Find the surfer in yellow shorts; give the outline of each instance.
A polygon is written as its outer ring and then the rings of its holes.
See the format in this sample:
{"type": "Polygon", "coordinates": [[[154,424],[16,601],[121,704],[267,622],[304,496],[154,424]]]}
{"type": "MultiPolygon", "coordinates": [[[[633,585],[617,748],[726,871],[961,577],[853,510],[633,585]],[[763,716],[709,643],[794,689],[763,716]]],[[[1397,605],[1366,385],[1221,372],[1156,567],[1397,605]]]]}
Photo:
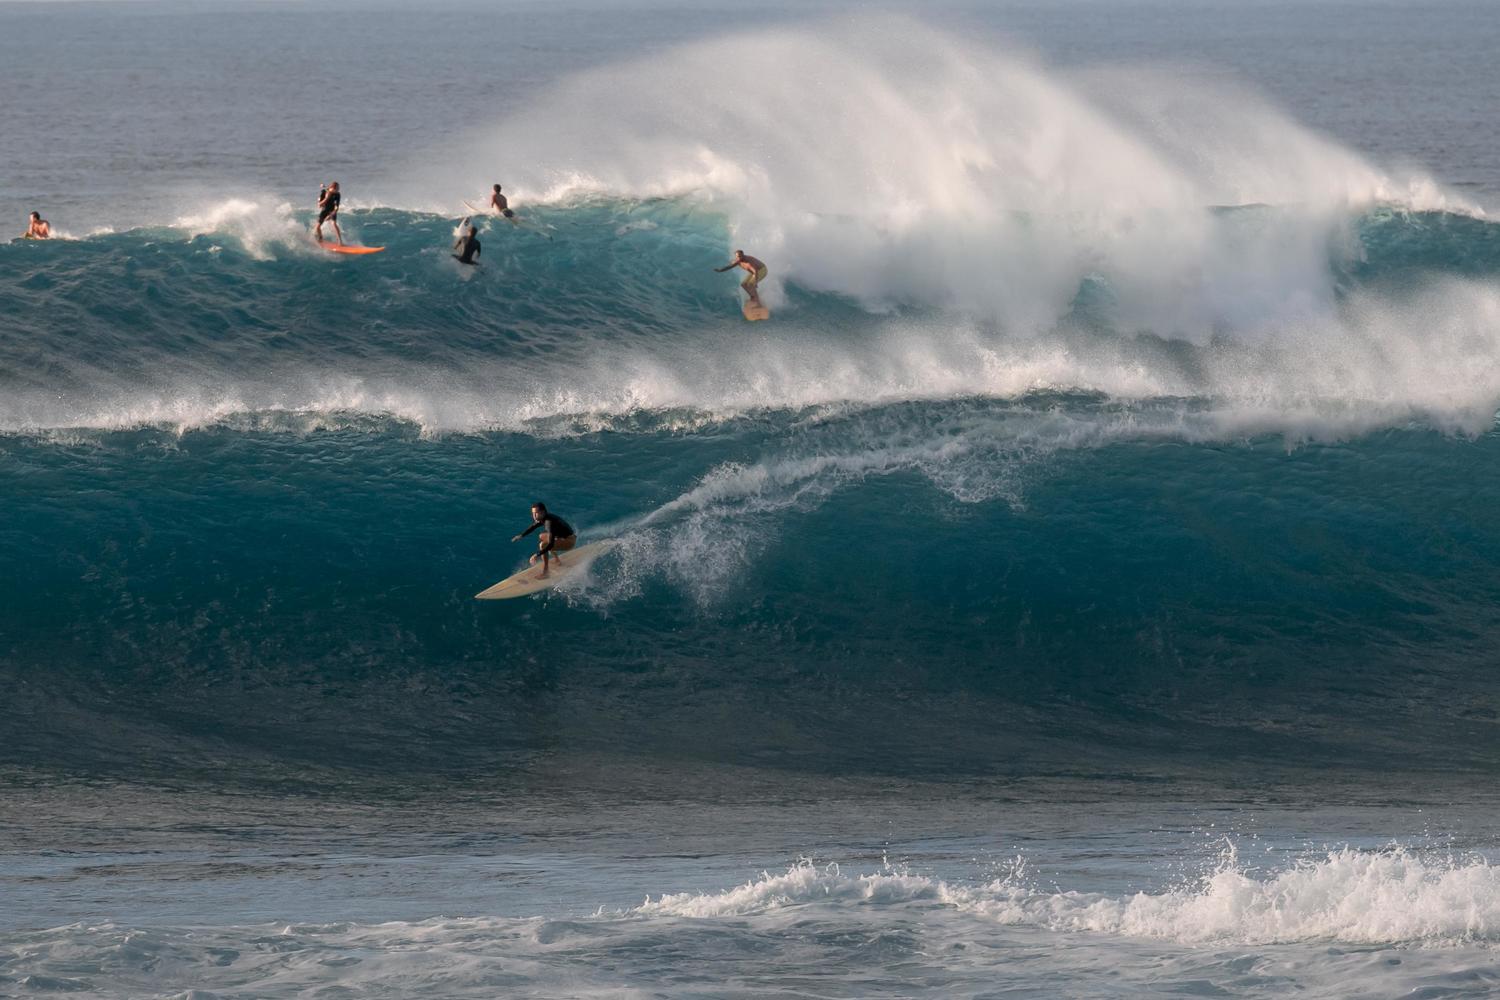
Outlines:
{"type": "Polygon", "coordinates": [[[531,506],[532,525],[525,531],[513,537],[512,542],[516,542],[540,528],[538,553],[529,558],[533,564],[540,558],[543,562],[542,577],[546,577],[550,572],[549,559],[555,559],[561,567],[559,552],[572,550],[577,542],[576,532],[566,521],[554,514],[549,513],[544,503],[536,502],[531,506]]]}
{"type": "Polygon", "coordinates": [[[29,239],[47,239],[51,238],[50,224],[45,220],[41,218],[38,212],[32,211],[29,217],[28,229],[22,238],[29,239]]]}
{"type": "Polygon", "coordinates": [[[766,265],[760,260],[737,249],[734,253],[734,260],[723,267],[714,269],[717,274],[738,267],[744,269],[749,275],[740,285],[746,291],[752,304],[759,307],[762,303],[759,298],[757,288],[758,283],[766,278],[768,273],[766,265]]]}

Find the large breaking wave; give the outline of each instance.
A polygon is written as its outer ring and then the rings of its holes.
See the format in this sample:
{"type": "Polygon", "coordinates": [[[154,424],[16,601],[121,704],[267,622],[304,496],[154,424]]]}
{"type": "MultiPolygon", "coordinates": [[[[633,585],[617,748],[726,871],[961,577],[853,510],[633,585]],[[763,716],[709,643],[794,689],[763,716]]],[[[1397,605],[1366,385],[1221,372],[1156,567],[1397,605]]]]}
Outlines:
{"type": "Polygon", "coordinates": [[[25,735],[6,746],[15,757],[96,764],[211,739],[264,750],[426,764],[563,743],[877,767],[1054,766],[1087,743],[1080,767],[1107,766],[1121,745],[1154,760],[1294,752],[1297,759],[1457,768],[1493,760],[1496,705],[1480,668],[1494,642],[1500,529],[1489,515],[1500,371],[1500,229],[1420,175],[1386,171],[1302,129],[1253,96],[1208,83],[1167,102],[1159,69],[1064,74],[1004,52],[886,24],[700,46],[575,80],[489,135],[467,138],[451,168],[349,190],[345,235],[388,250],[358,261],[327,256],[306,241],[308,212],[251,191],[139,230],[0,247],[0,452],[6,569],[0,588],[0,676],[25,735]],[[515,564],[508,538],[540,495],[589,532],[626,541],[581,587],[518,605],[477,607],[469,596],[515,564]],[[485,224],[483,267],[466,270],[448,256],[460,192],[482,190],[504,149],[525,227],[485,224]],[[711,272],[737,244],[769,260],[771,323],[743,324],[732,279],[711,272]],[[682,81],[760,74],[760,100],[682,89],[682,81]],[[910,754],[956,726],[969,737],[944,760],[910,754]]]}

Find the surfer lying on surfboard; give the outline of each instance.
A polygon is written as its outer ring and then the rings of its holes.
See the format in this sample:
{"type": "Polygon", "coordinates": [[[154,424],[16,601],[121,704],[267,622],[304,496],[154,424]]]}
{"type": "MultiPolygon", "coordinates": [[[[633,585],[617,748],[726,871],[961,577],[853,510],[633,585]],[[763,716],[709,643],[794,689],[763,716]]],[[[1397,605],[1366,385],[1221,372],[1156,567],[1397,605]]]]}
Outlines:
{"type": "Polygon", "coordinates": [[[320,190],[318,204],[319,214],[315,228],[315,238],[319,243],[323,242],[322,228],[325,222],[331,222],[339,246],[343,245],[342,237],[337,218],[337,214],[341,198],[338,182],[333,181],[320,190]]]}
{"type": "Polygon", "coordinates": [[[460,223],[461,234],[453,246],[453,255],[460,263],[469,264],[476,264],[475,258],[481,254],[481,245],[477,237],[477,227],[471,224],[467,218],[460,223]]]}
{"type": "Polygon", "coordinates": [[[558,553],[573,549],[578,541],[575,531],[566,521],[554,514],[549,513],[544,503],[536,502],[531,506],[532,525],[523,532],[513,537],[512,542],[516,542],[541,527],[538,553],[530,557],[529,562],[533,564],[540,558],[543,562],[541,577],[545,578],[550,571],[549,559],[556,559],[560,568],[562,564],[558,553]]]}
{"type": "Polygon", "coordinates": [[[762,303],[759,298],[757,288],[758,283],[766,278],[768,271],[766,265],[760,260],[737,249],[734,253],[734,260],[723,267],[714,269],[717,274],[738,267],[748,272],[749,276],[741,283],[741,287],[746,291],[752,304],[759,307],[762,303]]]}

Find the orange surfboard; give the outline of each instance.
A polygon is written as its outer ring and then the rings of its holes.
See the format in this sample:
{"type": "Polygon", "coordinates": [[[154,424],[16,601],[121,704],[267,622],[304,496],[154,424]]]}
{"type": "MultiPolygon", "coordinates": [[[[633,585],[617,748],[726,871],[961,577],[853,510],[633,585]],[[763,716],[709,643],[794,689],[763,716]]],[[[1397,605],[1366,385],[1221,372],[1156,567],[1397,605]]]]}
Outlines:
{"type": "Polygon", "coordinates": [[[381,252],[386,248],[352,245],[342,245],[335,243],[323,241],[315,241],[321,247],[331,252],[355,255],[361,255],[381,252]]]}

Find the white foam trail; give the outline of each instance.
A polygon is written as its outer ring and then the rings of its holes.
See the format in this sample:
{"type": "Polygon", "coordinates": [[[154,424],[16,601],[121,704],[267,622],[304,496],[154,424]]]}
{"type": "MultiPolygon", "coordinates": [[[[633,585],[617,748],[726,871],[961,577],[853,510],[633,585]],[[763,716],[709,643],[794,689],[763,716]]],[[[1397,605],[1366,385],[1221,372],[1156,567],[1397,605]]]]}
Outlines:
{"type": "Polygon", "coordinates": [[[306,244],[308,230],[294,218],[292,205],[272,198],[231,197],[196,207],[174,220],[174,227],[185,231],[189,238],[206,235],[222,235],[235,239],[247,254],[258,259],[270,259],[274,256],[273,249],[306,244]]]}
{"type": "Polygon", "coordinates": [[[781,519],[786,512],[814,510],[838,491],[865,480],[905,473],[918,475],[962,503],[1000,501],[1022,508],[1024,487],[1041,462],[1061,448],[1096,447],[1113,440],[1176,435],[1191,417],[1174,408],[1158,419],[1117,412],[1100,415],[1075,414],[1048,407],[1003,413],[979,407],[932,419],[911,421],[900,415],[829,415],[830,434],[756,462],[728,462],[711,469],[695,486],[635,522],[600,527],[606,533],[623,533],[623,544],[580,596],[596,607],[635,597],[646,580],[662,578],[687,593],[701,606],[719,602],[761,552],[782,534],[767,522],[781,519]]]}

